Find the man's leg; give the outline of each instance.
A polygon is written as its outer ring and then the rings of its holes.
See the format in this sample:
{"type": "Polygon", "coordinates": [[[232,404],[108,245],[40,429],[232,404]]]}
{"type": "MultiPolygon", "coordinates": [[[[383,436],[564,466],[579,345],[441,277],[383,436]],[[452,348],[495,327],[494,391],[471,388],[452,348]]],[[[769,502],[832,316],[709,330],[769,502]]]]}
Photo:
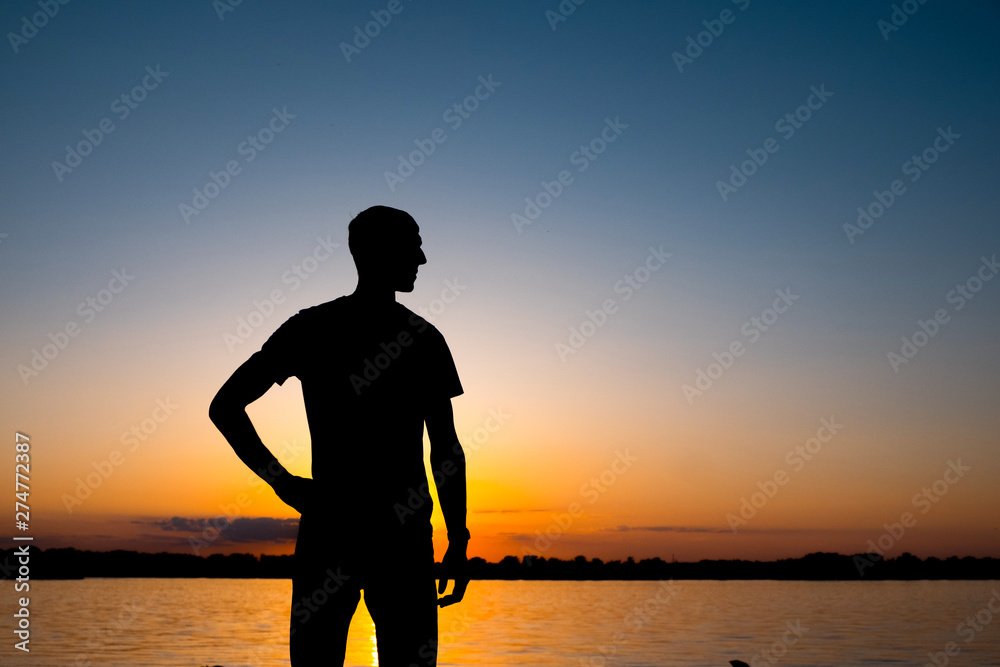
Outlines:
{"type": "Polygon", "coordinates": [[[428,578],[402,578],[392,576],[379,579],[377,584],[365,588],[365,601],[376,627],[379,662],[381,667],[437,667],[437,596],[434,579],[428,578]]]}
{"type": "Polygon", "coordinates": [[[301,518],[294,559],[293,584],[289,642],[291,665],[297,667],[343,665],[350,623],[360,598],[360,576],[350,576],[349,567],[324,538],[328,534],[313,515],[301,518]]]}
{"type": "Polygon", "coordinates": [[[437,667],[437,593],[433,570],[433,548],[429,537],[417,545],[392,551],[380,560],[381,566],[364,585],[365,602],[375,624],[380,667],[437,667]]]}

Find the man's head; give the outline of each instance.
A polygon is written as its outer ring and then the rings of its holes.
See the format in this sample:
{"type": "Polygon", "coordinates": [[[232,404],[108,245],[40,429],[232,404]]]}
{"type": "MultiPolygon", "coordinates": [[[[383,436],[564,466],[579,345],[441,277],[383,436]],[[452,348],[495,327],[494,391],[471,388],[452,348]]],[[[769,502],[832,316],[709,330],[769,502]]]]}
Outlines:
{"type": "Polygon", "coordinates": [[[390,287],[393,291],[408,292],[413,290],[418,266],[427,262],[422,249],[418,226],[414,219],[404,211],[384,206],[372,206],[359,214],[349,223],[349,249],[355,261],[360,281],[390,287]]]}

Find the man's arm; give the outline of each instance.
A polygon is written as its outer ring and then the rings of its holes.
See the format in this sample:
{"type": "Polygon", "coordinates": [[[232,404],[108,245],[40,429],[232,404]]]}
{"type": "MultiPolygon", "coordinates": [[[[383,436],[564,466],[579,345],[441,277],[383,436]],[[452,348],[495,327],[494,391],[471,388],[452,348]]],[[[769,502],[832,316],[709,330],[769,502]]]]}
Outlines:
{"type": "MultiPolygon", "coordinates": [[[[466,526],[467,500],[465,455],[455,431],[453,412],[450,399],[443,399],[433,404],[429,409],[425,419],[430,443],[430,459],[433,476],[436,481],[438,494],[448,533],[449,546],[442,561],[447,575],[454,579],[455,585],[452,594],[439,599],[439,606],[447,606],[462,600],[469,582],[466,572],[469,533],[466,526]]],[[[444,578],[439,582],[439,594],[445,593],[448,579],[444,578]]]]}
{"type": "Polygon", "coordinates": [[[262,442],[246,412],[246,407],[262,396],[274,384],[259,353],[252,356],[238,368],[217,393],[209,408],[209,416],[243,462],[270,485],[281,499],[301,513],[308,503],[312,487],[312,480],[295,476],[288,472],[262,442]]]}

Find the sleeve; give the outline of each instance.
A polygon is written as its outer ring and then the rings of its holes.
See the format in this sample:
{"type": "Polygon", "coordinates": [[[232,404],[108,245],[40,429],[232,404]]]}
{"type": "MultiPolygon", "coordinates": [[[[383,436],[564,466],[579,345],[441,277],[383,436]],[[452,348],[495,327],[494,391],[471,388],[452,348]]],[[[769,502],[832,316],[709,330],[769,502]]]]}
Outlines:
{"type": "Polygon", "coordinates": [[[427,357],[429,365],[426,370],[428,381],[428,397],[437,399],[450,398],[462,395],[464,391],[450,350],[444,338],[437,329],[432,326],[428,332],[429,353],[427,357]]]}
{"type": "Polygon", "coordinates": [[[303,366],[301,362],[302,356],[307,347],[305,343],[305,336],[306,328],[301,310],[282,324],[268,339],[257,354],[264,362],[268,370],[268,375],[276,384],[280,385],[291,376],[300,376],[303,366]]]}

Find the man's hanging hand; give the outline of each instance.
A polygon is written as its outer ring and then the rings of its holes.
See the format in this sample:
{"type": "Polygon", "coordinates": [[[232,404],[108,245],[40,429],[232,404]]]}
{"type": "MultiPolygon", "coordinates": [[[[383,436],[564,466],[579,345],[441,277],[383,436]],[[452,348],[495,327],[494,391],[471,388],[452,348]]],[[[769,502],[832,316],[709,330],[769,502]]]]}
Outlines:
{"type": "Polygon", "coordinates": [[[449,539],[449,546],[442,561],[444,574],[439,583],[438,593],[442,595],[445,593],[449,579],[454,580],[454,587],[452,593],[438,599],[438,606],[445,607],[460,602],[464,596],[470,581],[467,570],[467,552],[468,538],[453,541],[449,539]]]}

